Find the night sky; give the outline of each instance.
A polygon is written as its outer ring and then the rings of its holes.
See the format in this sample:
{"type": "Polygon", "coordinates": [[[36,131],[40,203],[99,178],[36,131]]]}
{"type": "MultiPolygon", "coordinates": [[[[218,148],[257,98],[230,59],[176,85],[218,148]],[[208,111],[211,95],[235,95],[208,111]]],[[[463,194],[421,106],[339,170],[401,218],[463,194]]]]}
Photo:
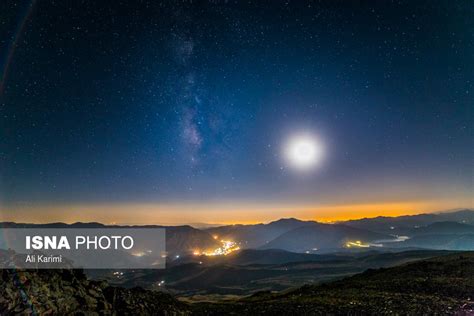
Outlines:
{"type": "Polygon", "coordinates": [[[89,220],[128,222],[249,222],[295,216],[304,218],[327,219],[420,212],[473,206],[474,4],[470,1],[291,1],[165,1],[4,1],[0,3],[0,203],[2,218],[22,221],[89,220]],[[282,156],[287,139],[298,132],[313,135],[324,145],[324,157],[315,167],[304,172],[293,170],[282,156]]]}

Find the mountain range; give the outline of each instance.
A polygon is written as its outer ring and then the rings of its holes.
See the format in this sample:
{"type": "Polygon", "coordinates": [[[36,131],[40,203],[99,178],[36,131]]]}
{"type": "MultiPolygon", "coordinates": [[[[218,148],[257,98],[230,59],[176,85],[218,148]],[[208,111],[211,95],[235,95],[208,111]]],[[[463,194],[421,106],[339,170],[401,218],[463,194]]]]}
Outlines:
{"type": "Polygon", "coordinates": [[[0,223],[0,227],[85,228],[116,227],[143,227],[148,228],[157,227],[166,229],[166,247],[170,259],[190,255],[199,250],[199,252],[208,251],[219,248],[222,240],[232,240],[242,249],[277,249],[300,253],[325,253],[347,251],[363,251],[375,249],[387,251],[397,250],[418,249],[474,250],[474,210],[464,209],[452,212],[414,215],[393,217],[383,217],[367,218],[334,223],[321,223],[314,221],[304,221],[293,218],[282,219],[265,224],[241,225],[228,225],[199,229],[188,225],[178,226],[163,226],[153,225],[131,226],[106,225],[99,223],[82,223],[66,224],[62,223],[34,224],[5,222],[0,223]]]}
{"type": "Polygon", "coordinates": [[[311,252],[322,253],[336,251],[347,250],[348,242],[352,242],[351,250],[358,248],[362,250],[375,247],[394,248],[413,248],[474,250],[474,244],[470,242],[469,238],[462,235],[474,233],[474,210],[468,209],[463,209],[452,212],[390,217],[379,217],[345,221],[330,224],[311,221],[302,221],[294,218],[282,219],[266,224],[244,225],[230,225],[210,228],[206,231],[220,238],[236,240],[241,244],[242,248],[269,249],[273,248],[296,252],[311,252]],[[429,240],[433,240],[432,244],[436,243],[435,236],[444,234],[444,242],[436,247],[430,246],[429,240]],[[423,242],[417,243],[420,235],[424,235],[423,242]],[[450,249],[450,243],[457,246],[450,249]]]}

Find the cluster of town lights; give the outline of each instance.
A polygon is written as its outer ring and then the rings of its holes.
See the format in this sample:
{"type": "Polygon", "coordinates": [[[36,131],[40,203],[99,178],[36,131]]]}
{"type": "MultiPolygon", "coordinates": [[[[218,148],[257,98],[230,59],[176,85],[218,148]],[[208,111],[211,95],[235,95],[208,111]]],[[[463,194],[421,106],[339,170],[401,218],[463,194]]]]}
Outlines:
{"type": "Polygon", "coordinates": [[[355,247],[364,248],[368,248],[372,245],[368,244],[365,244],[360,241],[356,241],[352,242],[350,241],[346,243],[346,247],[348,248],[355,247]]]}
{"type": "Polygon", "coordinates": [[[216,256],[227,255],[231,253],[240,249],[239,245],[236,242],[227,240],[221,240],[221,247],[218,248],[211,251],[204,251],[202,252],[198,250],[194,251],[193,254],[197,256],[201,255],[208,256],[216,256]]]}

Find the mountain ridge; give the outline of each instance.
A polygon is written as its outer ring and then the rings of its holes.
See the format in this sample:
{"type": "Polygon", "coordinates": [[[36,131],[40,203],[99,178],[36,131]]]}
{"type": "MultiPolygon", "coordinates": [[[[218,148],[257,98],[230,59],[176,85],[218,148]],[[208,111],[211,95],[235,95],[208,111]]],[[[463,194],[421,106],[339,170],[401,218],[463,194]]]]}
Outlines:
{"type": "Polygon", "coordinates": [[[338,250],[347,248],[345,243],[352,243],[352,250],[358,250],[363,251],[366,246],[373,247],[381,246],[395,249],[404,248],[451,249],[449,245],[456,245],[456,250],[473,250],[474,246],[468,237],[460,235],[471,233],[471,227],[474,228],[474,210],[468,209],[462,209],[454,212],[446,213],[431,213],[394,217],[378,217],[340,222],[331,224],[314,221],[303,221],[293,217],[280,219],[264,224],[247,224],[229,225],[200,229],[187,225],[170,226],[162,225],[109,225],[96,222],[77,222],[69,224],[60,222],[39,224],[29,223],[0,222],[0,228],[29,228],[33,227],[46,228],[162,228],[166,228],[167,250],[171,256],[192,255],[196,249],[203,251],[212,251],[221,247],[221,240],[231,240],[238,244],[241,249],[282,249],[295,252],[330,251],[338,250]],[[451,240],[443,239],[441,246],[433,248],[434,241],[429,242],[430,234],[433,241],[433,236],[446,235],[451,235],[451,240]],[[415,243],[419,239],[419,244],[415,243]]]}

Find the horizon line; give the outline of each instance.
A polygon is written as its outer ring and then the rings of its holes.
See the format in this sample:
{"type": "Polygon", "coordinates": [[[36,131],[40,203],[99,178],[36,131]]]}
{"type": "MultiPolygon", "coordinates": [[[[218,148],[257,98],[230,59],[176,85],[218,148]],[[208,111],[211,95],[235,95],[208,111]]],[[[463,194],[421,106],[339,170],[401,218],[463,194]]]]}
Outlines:
{"type": "Polygon", "coordinates": [[[357,220],[372,219],[383,217],[384,218],[393,218],[409,216],[434,215],[446,213],[453,213],[463,211],[469,211],[474,212],[474,208],[465,207],[457,208],[439,211],[434,211],[415,213],[408,213],[397,215],[380,215],[369,217],[366,216],[346,219],[342,220],[329,220],[327,221],[315,219],[305,219],[294,217],[282,217],[267,221],[243,222],[223,222],[219,223],[201,222],[166,223],[167,222],[155,223],[125,223],[111,222],[107,223],[99,221],[53,221],[43,222],[33,221],[29,222],[8,220],[1,220],[0,224],[9,223],[29,225],[66,224],[64,225],[85,224],[100,224],[106,226],[189,226],[198,229],[203,229],[222,226],[243,225],[250,225],[267,224],[281,220],[286,220],[293,219],[305,222],[317,222],[325,224],[334,224],[357,220]]]}

